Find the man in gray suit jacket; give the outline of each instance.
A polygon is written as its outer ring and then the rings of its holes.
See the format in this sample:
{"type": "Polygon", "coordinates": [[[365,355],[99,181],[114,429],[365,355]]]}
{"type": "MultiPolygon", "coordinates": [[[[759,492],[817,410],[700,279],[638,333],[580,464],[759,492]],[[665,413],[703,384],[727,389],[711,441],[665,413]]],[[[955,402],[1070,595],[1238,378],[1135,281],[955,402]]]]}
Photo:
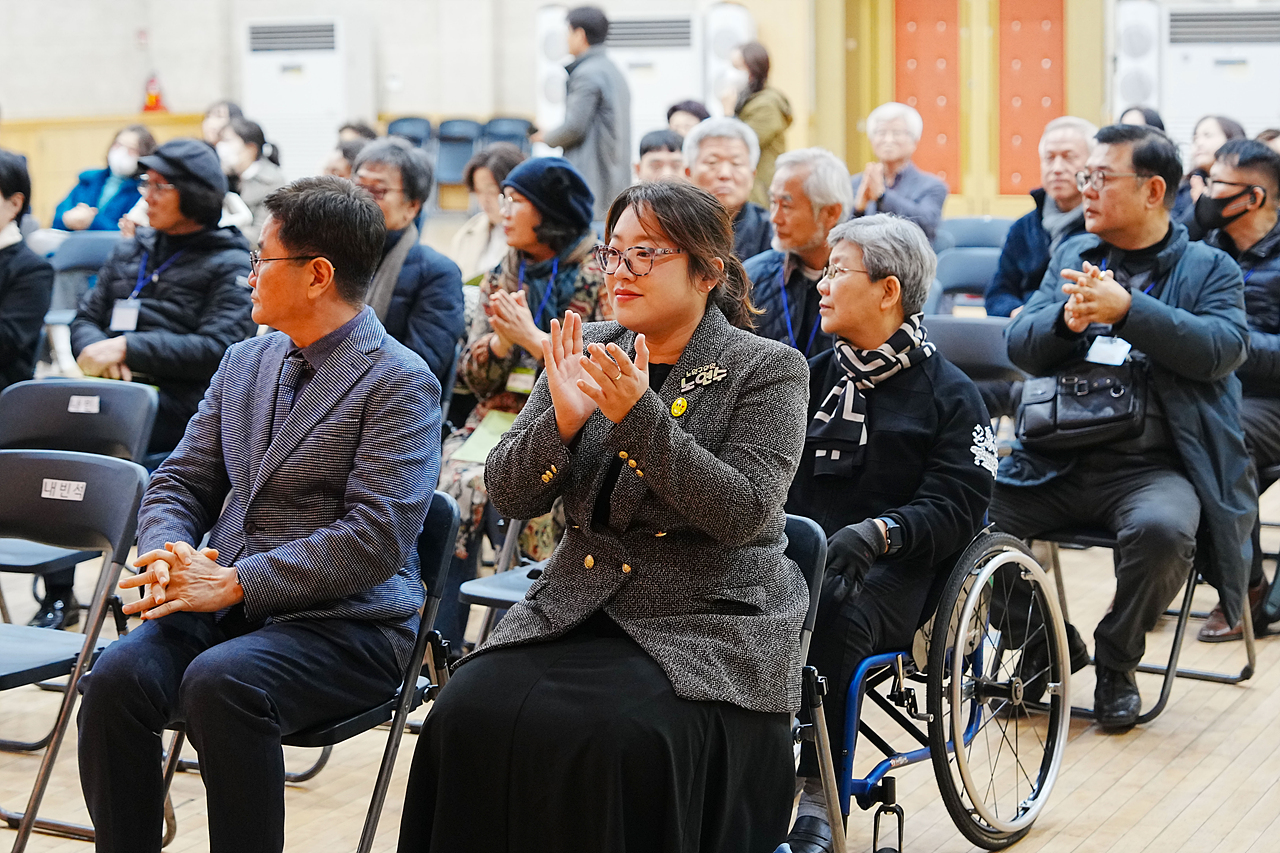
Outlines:
{"type": "Polygon", "coordinates": [[[599,8],[585,6],[570,10],[567,17],[569,49],[575,60],[567,66],[568,75],[564,123],[540,137],[547,145],[563,148],[563,155],[583,176],[595,197],[594,219],[603,221],[614,198],[631,183],[630,91],[626,80],[615,64],[606,56],[604,44],[608,31],[608,19],[599,8]]]}
{"type": "Polygon", "coordinates": [[[143,617],[143,625],[108,647],[83,685],[79,748],[82,785],[101,851],[160,851],[162,829],[161,730],[180,721],[199,754],[207,795],[211,851],[282,851],[284,819],[282,735],[365,710],[393,696],[412,646],[422,592],[415,545],[439,471],[440,385],[420,358],[389,336],[362,299],[383,250],[383,215],[365,191],[337,178],[299,180],[269,196],[259,255],[253,256],[253,319],[280,331],[231,346],[178,447],[153,476],[140,513],[137,565],[145,570],[120,586],[145,587],[146,596],[124,608],[143,617]]]}

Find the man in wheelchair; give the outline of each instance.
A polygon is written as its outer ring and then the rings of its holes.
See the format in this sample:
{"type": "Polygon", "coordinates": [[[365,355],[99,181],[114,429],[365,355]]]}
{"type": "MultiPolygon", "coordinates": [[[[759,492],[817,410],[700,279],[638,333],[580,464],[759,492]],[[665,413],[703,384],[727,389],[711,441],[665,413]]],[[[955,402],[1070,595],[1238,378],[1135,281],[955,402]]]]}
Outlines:
{"type": "MultiPolygon", "coordinates": [[[[810,360],[810,420],[803,457],[788,497],[786,511],[815,519],[829,536],[827,568],[808,660],[833,685],[823,705],[836,766],[843,762],[845,696],[858,663],[875,653],[909,649],[917,628],[927,621],[954,563],[983,524],[998,460],[987,413],[975,385],[929,344],[920,313],[936,268],[936,258],[922,230],[907,219],[881,214],[838,225],[830,234],[831,257],[819,286],[822,330],[838,337],[835,348],[810,360]]],[[[816,853],[833,849],[814,744],[804,743],[799,772],[804,781],[798,817],[787,841],[794,853],[816,853]]]]}

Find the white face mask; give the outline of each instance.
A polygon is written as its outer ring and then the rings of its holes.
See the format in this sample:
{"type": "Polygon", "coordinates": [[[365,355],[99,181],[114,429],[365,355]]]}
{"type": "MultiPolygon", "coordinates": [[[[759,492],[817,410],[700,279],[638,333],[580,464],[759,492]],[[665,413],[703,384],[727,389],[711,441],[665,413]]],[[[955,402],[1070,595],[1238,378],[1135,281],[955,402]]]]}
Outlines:
{"type": "Polygon", "coordinates": [[[138,166],[138,158],[130,154],[126,149],[114,145],[109,151],[107,157],[108,166],[112,174],[117,177],[131,177],[136,173],[138,166]]]}
{"type": "Polygon", "coordinates": [[[238,174],[239,166],[244,153],[244,143],[233,140],[224,140],[218,142],[215,148],[224,172],[228,174],[238,174]]]}

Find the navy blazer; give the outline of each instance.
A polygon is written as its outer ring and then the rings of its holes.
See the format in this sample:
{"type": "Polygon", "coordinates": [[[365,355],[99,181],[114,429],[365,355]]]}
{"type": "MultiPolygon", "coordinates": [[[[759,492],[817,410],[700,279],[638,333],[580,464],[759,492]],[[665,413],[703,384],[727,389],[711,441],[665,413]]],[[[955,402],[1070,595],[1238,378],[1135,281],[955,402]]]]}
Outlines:
{"type": "Polygon", "coordinates": [[[374,621],[385,632],[403,666],[412,650],[418,611],[424,600],[415,545],[439,474],[440,385],[420,358],[392,339],[367,307],[361,320],[301,390],[289,415],[272,438],[272,416],[282,361],[294,344],[280,331],[240,343],[229,348],[180,444],[153,475],[139,514],[139,552],[162,548],[166,541],[198,542],[209,531],[209,547],[220,550],[219,563],[237,568],[248,620],[355,619],[374,621]]]}

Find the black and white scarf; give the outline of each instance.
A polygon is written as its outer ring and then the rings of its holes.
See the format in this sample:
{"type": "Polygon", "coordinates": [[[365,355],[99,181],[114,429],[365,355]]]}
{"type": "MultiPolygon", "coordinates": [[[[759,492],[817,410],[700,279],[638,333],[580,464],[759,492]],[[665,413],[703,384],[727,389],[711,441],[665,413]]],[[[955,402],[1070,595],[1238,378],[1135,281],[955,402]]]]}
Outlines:
{"type": "Polygon", "coordinates": [[[864,393],[883,381],[922,362],[934,353],[935,346],[927,340],[927,332],[922,323],[923,314],[917,313],[908,318],[882,346],[871,351],[858,349],[843,340],[837,340],[834,350],[836,362],[846,373],[832,388],[814,415],[807,429],[806,444],[815,448],[815,475],[850,476],[856,466],[861,464],[867,440],[865,421],[866,401],[864,393]]]}

